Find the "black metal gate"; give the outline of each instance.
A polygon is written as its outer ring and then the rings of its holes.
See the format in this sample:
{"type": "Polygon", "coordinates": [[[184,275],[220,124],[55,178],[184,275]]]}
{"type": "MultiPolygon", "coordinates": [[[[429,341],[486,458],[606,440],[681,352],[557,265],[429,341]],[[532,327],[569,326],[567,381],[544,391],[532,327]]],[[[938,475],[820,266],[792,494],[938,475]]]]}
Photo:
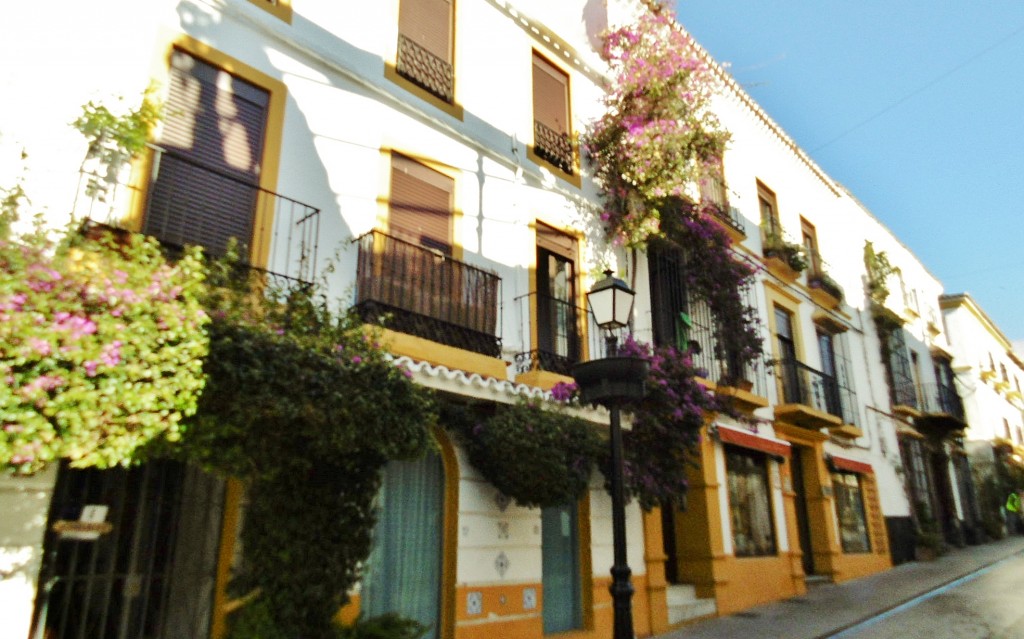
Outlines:
{"type": "Polygon", "coordinates": [[[216,569],[224,502],[224,482],[178,462],[159,461],[128,469],[101,470],[61,468],[50,511],[45,546],[45,558],[36,607],[33,639],[138,639],[199,638],[208,637],[216,578],[216,569]]]}

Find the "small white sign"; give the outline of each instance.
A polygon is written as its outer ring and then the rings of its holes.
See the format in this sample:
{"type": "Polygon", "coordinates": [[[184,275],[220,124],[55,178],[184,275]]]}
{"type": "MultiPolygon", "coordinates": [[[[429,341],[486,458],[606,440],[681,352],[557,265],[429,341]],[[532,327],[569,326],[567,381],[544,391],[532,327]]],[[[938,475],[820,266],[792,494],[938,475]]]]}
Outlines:
{"type": "Polygon", "coordinates": [[[108,505],[94,504],[83,505],[79,520],[59,520],[53,524],[53,530],[59,534],[61,539],[84,541],[95,541],[103,534],[109,533],[112,529],[112,525],[106,519],[109,509],[108,505]]]}

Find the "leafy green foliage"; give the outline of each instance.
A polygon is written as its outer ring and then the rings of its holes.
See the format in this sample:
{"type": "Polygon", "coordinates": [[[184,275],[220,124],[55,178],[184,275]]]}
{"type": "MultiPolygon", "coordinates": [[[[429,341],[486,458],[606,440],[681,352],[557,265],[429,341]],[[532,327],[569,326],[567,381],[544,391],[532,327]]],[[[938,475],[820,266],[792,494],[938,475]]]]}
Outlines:
{"type": "Polygon", "coordinates": [[[870,241],[866,241],[864,248],[864,260],[867,273],[867,292],[872,302],[879,306],[884,305],[890,293],[888,282],[889,277],[898,272],[891,264],[885,251],[876,251],[870,241]]]}
{"type": "Polygon", "coordinates": [[[134,462],[141,450],[154,440],[177,441],[184,418],[194,413],[204,382],[202,366],[209,347],[204,327],[208,319],[199,302],[204,273],[199,255],[190,251],[174,264],[165,261],[155,241],[130,235],[119,242],[107,234],[92,239],[71,233],[58,246],[43,231],[22,238],[0,242],[0,374],[5,382],[0,390],[0,465],[20,473],[34,472],[53,460],[67,458],[74,467],[106,467],[134,462]]]}
{"type": "Polygon", "coordinates": [[[90,176],[86,188],[86,194],[104,202],[113,187],[117,182],[120,172],[129,161],[145,148],[151,130],[162,118],[162,106],[155,98],[156,88],[151,86],[145,91],[141,104],[121,114],[116,114],[104,105],[90,101],[83,108],[82,113],[71,125],[86,138],[88,145],[85,162],[95,161],[104,173],[90,176]]]}
{"type": "Polygon", "coordinates": [[[386,614],[365,619],[359,619],[354,625],[340,629],[337,639],[418,639],[426,633],[427,629],[421,624],[413,620],[405,619],[393,614],[386,614]]]}
{"type": "Polygon", "coordinates": [[[347,600],[347,591],[359,580],[361,564],[369,554],[375,517],[373,500],[379,489],[381,469],[389,459],[408,459],[424,453],[430,441],[430,430],[437,420],[431,395],[412,382],[410,373],[397,367],[355,315],[337,313],[313,288],[293,285],[277,286],[262,273],[245,270],[229,259],[212,265],[205,302],[213,319],[209,327],[210,355],[203,366],[208,382],[194,418],[186,426],[177,454],[246,482],[248,503],[242,533],[243,560],[231,588],[239,594],[258,591],[261,610],[245,612],[252,602],[236,614],[242,627],[269,614],[269,623],[295,637],[334,637],[333,615],[347,600]]]}
{"type": "Polygon", "coordinates": [[[498,406],[493,414],[487,417],[463,413],[460,417],[446,416],[445,423],[454,427],[473,465],[486,479],[503,493],[524,507],[550,507],[577,500],[587,489],[589,477],[602,445],[595,426],[565,412],[564,406],[532,400],[523,400],[515,404],[498,406]]]}
{"type": "Polygon", "coordinates": [[[656,2],[653,8],[642,13],[636,21],[606,35],[604,50],[612,75],[603,116],[594,122],[583,140],[604,198],[602,218],[613,241],[638,250],[653,241],[666,241],[691,253],[690,291],[708,304],[715,316],[720,358],[729,362],[729,377],[739,378],[745,365],[762,354],[755,310],[745,303],[741,293],[755,271],[737,258],[731,249],[732,241],[716,220],[721,214],[714,202],[692,203],[704,181],[722,181],[721,161],[729,136],[710,109],[716,80],[686,34],[679,27],[671,10],[656,2]]]}

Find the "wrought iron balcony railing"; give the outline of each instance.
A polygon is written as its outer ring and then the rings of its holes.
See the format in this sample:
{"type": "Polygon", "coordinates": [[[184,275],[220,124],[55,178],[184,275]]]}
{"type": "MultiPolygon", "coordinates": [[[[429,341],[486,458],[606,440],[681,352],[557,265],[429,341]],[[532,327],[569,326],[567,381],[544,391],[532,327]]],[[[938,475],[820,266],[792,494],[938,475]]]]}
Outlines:
{"type": "Polygon", "coordinates": [[[907,407],[915,410],[919,408],[918,390],[915,384],[912,380],[908,379],[895,382],[891,390],[892,398],[894,405],[907,407]]]}
{"type": "Polygon", "coordinates": [[[955,387],[941,384],[922,384],[920,389],[922,400],[920,410],[927,414],[942,414],[951,416],[961,421],[965,420],[965,413],[962,401],[955,387]]]}
{"type": "Polygon", "coordinates": [[[81,174],[74,215],[115,228],[124,228],[125,220],[142,211],[142,232],[156,237],[171,253],[189,245],[201,245],[209,255],[218,256],[224,254],[232,240],[237,242],[241,264],[249,274],[263,273],[263,280],[273,277],[310,285],[316,280],[320,210],[302,202],[265,189],[237,177],[208,167],[163,148],[151,146],[151,172],[147,183],[140,185],[124,180],[116,182],[102,197],[97,197],[90,185],[107,178],[88,173],[81,174]],[[266,266],[258,268],[250,265],[258,258],[262,262],[264,257],[266,266]]]}
{"type": "Polygon", "coordinates": [[[535,152],[538,156],[554,165],[566,173],[574,174],[575,156],[573,146],[568,134],[559,132],[554,130],[539,121],[535,120],[534,140],[535,152]]]}
{"type": "Polygon", "coordinates": [[[399,42],[396,69],[398,73],[415,84],[444,101],[449,103],[453,102],[454,73],[452,64],[435,55],[404,35],[399,34],[399,42]]]}
{"type": "Polygon", "coordinates": [[[700,188],[701,198],[701,209],[712,214],[718,220],[741,234],[746,236],[746,230],[737,210],[730,207],[728,200],[726,187],[722,180],[714,176],[707,176],[701,182],[700,188]]]}
{"type": "Polygon", "coordinates": [[[356,239],[358,250],[356,309],[366,321],[382,320],[388,328],[466,350],[493,356],[500,355],[500,339],[498,332],[500,285],[501,279],[495,274],[454,259],[438,251],[407,242],[378,231],[371,231],[356,239]]]}
{"type": "Polygon", "coordinates": [[[809,266],[807,276],[809,287],[821,289],[836,299],[841,301],[844,296],[844,292],[842,288],[828,273],[827,263],[823,260],[818,252],[814,251],[807,256],[809,266]]]}
{"type": "Polygon", "coordinates": [[[529,349],[515,354],[516,371],[521,373],[533,370],[541,370],[570,376],[572,366],[582,361],[583,349],[584,322],[588,322],[588,311],[563,300],[531,292],[516,299],[518,307],[524,346],[529,349]]]}
{"type": "Polygon", "coordinates": [[[783,360],[778,362],[776,372],[782,384],[783,404],[799,404],[841,418],[844,424],[855,424],[855,391],[839,384],[836,378],[796,360],[783,360]]]}

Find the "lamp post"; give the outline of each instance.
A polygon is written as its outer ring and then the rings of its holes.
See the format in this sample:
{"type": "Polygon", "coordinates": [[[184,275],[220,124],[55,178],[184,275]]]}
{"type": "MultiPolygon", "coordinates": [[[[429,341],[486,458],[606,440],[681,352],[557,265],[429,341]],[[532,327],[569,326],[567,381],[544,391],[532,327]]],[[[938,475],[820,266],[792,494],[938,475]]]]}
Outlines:
{"type": "Polygon", "coordinates": [[[612,331],[628,325],[635,294],[622,280],[612,277],[611,271],[605,271],[606,278],[595,284],[588,295],[588,301],[596,322],[607,334],[608,357],[577,364],[573,369],[573,375],[584,403],[595,403],[605,406],[610,412],[610,448],[614,562],[611,569],[612,583],[609,589],[613,600],[614,624],[613,639],[634,639],[631,603],[634,590],[630,580],[631,574],[626,552],[625,504],[623,481],[623,462],[620,408],[624,404],[642,399],[648,367],[648,362],[637,357],[617,357],[617,341],[612,331]]]}

